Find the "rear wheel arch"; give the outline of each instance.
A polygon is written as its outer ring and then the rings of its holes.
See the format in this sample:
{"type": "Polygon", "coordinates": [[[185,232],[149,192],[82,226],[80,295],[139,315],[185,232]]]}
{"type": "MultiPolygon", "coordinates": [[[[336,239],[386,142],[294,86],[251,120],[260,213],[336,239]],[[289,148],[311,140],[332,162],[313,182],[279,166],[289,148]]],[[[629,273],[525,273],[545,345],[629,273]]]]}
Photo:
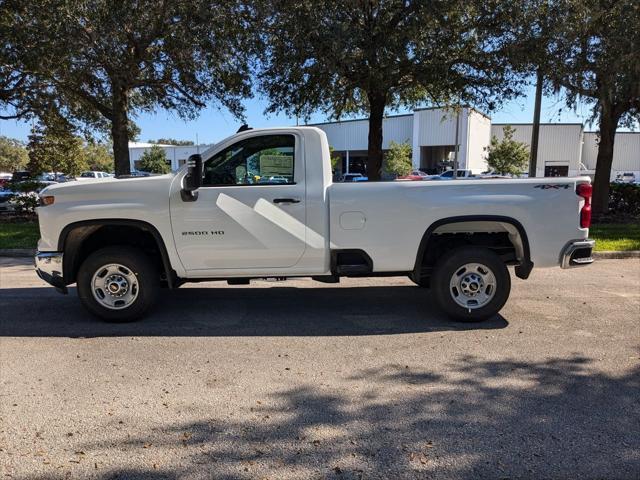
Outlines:
{"type": "Polygon", "coordinates": [[[437,241],[446,236],[447,249],[466,244],[475,244],[482,247],[487,240],[487,235],[497,233],[507,237],[514,250],[515,258],[510,264],[516,265],[515,272],[517,277],[527,279],[534,264],[531,262],[529,241],[526,231],[520,222],[512,217],[491,215],[469,215],[443,218],[432,223],[426,230],[420,242],[416,256],[412,279],[421,285],[430,276],[430,269],[435,263],[435,258],[429,258],[430,248],[437,244],[437,241]],[[469,237],[465,238],[466,234],[477,234],[476,238],[469,237]]]}
{"type": "Polygon", "coordinates": [[[121,245],[147,248],[151,257],[155,259],[158,269],[169,288],[173,288],[177,281],[177,276],[172,267],[164,241],[158,230],[150,223],[140,220],[118,219],[101,219],[76,222],[67,225],[61,232],[58,242],[58,251],[64,252],[63,275],[66,284],[74,283],[81,264],[92,252],[107,246],[121,245]]]}

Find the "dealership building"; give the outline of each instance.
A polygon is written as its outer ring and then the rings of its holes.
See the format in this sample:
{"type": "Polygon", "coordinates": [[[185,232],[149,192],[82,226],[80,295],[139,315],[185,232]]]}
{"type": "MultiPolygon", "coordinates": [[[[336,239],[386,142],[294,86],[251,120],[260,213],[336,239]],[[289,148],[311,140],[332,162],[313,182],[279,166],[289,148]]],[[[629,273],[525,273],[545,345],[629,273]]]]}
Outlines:
{"type": "MultiPolygon", "coordinates": [[[[505,125],[510,125],[515,129],[514,140],[530,144],[532,124],[514,124],[492,123],[489,116],[470,108],[463,108],[457,112],[436,108],[417,109],[411,114],[387,116],[383,122],[383,149],[387,150],[391,142],[408,143],[412,146],[414,168],[430,173],[438,173],[452,166],[457,144],[459,168],[479,173],[486,171],[486,150],[493,135],[501,139],[505,125]]],[[[540,129],[536,176],[562,176],[593,175],[595,171],[598,137],[596,132],[586,131],[581,123],[542,123],[540,129]]],[[[337,167],[338,173],[365,173],[368,137],[368,120],[362,119],[317,124],[313,125],[325,131],[330,145],[341,159],[337,167]]],[[[640,180],[640,132],[619,132],[615,138],[612,180],[619,174],[632,173],[640,180]]],[[[211,145],[189,146],[159,145],[164,149],[173,170],[183,165],[189,155],[203,151],[211,145]]],[[[144,152],[153,145],[131,143],[130,148],[131,165],[134,170],[144,152]]]]}
{"type": "MultiPolygon", "coordinates": [[[[452,166],[457,144],[459,168],[471,170],[475,173],[486,171],[486,150],[493,135],[502,140],[504,126],[511,125],[514,129],[514,139],[530,145],[532,124],[504,123],[492,123],[490,117],[471,108],[461,109],[458,113],[437,108],[415,110],[412,114],[385,117],[383,124],[383,149],[387,150],[391,142],[412,144],[413,166],[428,173],[437,173],[452,166]]],[[[581,123],[545,123],[540,125],[539,144],[537,158],[537,176],[562,176],[591,175],[595,173],[598,137],[596,132],[586,131],[581,123]]],[[[342,173],[364,173],[364,165],[367,155],[368,121],[364,119],[318,124],[314,125],[326,132],[330,144],[342,159],[340,169],[342,173]]],[[[632,172],[640,180],[640,132],[619,132],[615,138],[612,180],[620,173],[632,172]]]]}

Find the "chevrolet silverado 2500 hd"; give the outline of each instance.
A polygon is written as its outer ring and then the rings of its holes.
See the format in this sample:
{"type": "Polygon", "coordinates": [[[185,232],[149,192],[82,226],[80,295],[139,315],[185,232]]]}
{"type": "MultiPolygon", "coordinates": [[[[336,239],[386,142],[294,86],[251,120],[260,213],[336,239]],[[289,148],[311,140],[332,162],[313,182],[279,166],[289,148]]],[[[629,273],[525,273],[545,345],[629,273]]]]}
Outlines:
{"type": "Polygon", "coordinates": [[[589,264],[594,243],[589,237],[591,186],[588,178],[477,179],[446,182],[375,182],[333,183],[328,142],[323,131],[310,127],[246,130],[225,140],[200,155],[193,155],[182,169],[172,174],[142,178],[118,178],[53,185],[42,191],[38,212],[41,236],[35,261],[38,275],[64,293],[74,282],[83,305],[92,313],[108,321],[130,321],[143,315],[153,304],[161,288],[175,288],[189,281],[220,280],[240,284],[256,278],[309,277],[326,282],[338,282],[340,277],[408,275],[418,286],[429,288],[436,303],[450,317],[469,321],[486,319],[500,311],[510,293],[510,265],[519,278],[527,279],[533,267],[571,267],[589,264]]]}

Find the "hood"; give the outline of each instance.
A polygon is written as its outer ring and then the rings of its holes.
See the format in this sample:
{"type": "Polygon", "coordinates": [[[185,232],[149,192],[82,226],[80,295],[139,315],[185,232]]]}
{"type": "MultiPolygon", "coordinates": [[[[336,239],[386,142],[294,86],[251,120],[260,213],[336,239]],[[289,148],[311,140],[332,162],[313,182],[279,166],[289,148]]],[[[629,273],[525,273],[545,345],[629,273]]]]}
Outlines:
{"type": "Polygon", "coordinates": [[[175,172],[170,174],[142,177],[119,178],[113,177],[98,179],[94,179],[90,181],[72,181],[53,184],[46,187],[40,192],[40,195],[74,195],[76,194],[89,195],[93,194],[98,195],[112,191],[124,192],[144,191],[157,188],[159,190],[166,190],[175,177],[175,172]]]}

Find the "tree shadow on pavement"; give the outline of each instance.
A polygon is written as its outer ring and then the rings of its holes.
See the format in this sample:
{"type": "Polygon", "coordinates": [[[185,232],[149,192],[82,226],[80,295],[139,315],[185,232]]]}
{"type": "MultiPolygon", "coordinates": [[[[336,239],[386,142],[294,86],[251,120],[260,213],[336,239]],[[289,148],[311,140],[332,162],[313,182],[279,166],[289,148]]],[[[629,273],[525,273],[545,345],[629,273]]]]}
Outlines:
{"type": "Polygon", "coordinates": [[[150,315],[138,322],[126,324],[107,324],[89,315],[81,306],[74,289],[66,296],[62,296],[49,289],[27,288],[2,289],[0,299],[0,336],[51,337],[148,336],[321,336],[344,335],[381,335],[452,330],[489,329],[505,328],[509,323],[500,315],[482,323],[463,323],[450,321],[434,305],[427,290],[409,286],[343,288],[328,287],[314,288],[273,287],[269,288],[187,288],[164,292],[162,301],[150,315]]]}
{"type": "Polygon", "coordinates": [[[198,422],[177,423],[159,420],[155,428],[130,436],[106,426],[102,441],[80,446],[89,458],[116,448],[136,460],[136,467],[94,472],[98,478],[219,478],[223,479],[280,478],[637,478],[640,471],[640,368],[616,378],[594,369],[591,360],[581,357],[532,363],[514,360],[486,361],[467,356],[454,359],[442,375],[425,370],[415,371],[396,365],[362,371],[330,388],[314,385],[278,390],[249,411],[250,422],[204,415],[198,422]],[[151,448],[167,461],[155,467],[142,467],[151,448]]]}

